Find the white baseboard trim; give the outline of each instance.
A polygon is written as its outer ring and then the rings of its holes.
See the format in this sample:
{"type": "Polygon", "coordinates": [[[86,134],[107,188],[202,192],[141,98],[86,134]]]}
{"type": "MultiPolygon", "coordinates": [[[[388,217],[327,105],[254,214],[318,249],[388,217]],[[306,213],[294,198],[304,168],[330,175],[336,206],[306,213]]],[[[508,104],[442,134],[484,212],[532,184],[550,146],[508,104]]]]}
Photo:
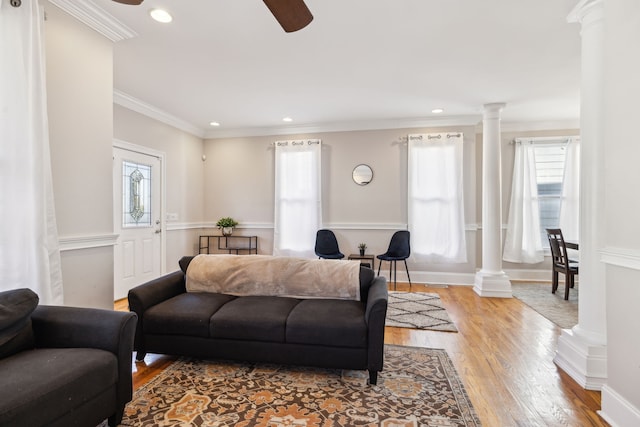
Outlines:
{"type": "Polygon", "coordinates": [[[67,236],[59,238],[60,251],[62,252],[66,251],[113,246],[116,244],[119,235],[115,234],[110,234],[106,235],[97,235],[75,236],[67,236]]]}
{"type": "Polygon", "coordinates": [[[547,282],[551,283],[551,272],[550,268],[548,269],[539,270],[529,269],[505,269],[504,272],[508,276],[510,280],[524,281],[547,282]]]}
{"type": "MultiPolygon", "coordinates": [[[[413,271],[409,269],[412,284],[461,286],[468,286],[473,285],[474,275],[470,273],[440,272],[418,271],[413,271]]],[[[403,266],[399,265],[397,269],[397,281],[399,282],[408,283],[408,278],[403,266]]],[[[385,263],[380,271],[380,275],[385,277],[389,282],[389,269],[388,264],[385,263]]],[[[376,266],[375,272],[379,271],[376,266]]]]}
{"type": "Polygon", "coordinates": [[[601,410],[597,413],[613,427],[640,426],[640,408],[635,407],[626,399],[607,385],[602,386],[601,405],[601,410]]]}
{"type": "Polygon", "coordinates": [[[596,345],[585,342],[581,337],[574,334],[573,330],[565,329],[558,339],[556,354],[553,361],[557,365],[570,376],[582,387],[589,390],[601,390],[607,380],[607,359],[606,346],[602,345],[596,345]]]}

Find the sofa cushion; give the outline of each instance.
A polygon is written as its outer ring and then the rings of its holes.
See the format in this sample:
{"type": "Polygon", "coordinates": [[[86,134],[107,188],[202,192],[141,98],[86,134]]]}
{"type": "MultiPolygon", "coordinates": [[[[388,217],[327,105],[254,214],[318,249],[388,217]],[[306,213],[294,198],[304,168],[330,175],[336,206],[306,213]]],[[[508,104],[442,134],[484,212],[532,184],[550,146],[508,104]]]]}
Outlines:
{"type": "Polygon", "coordinates": [[[63,349],[65,348],[28,350],[4,359],[0,360],[0,376],[4,385],[0,390],[0,425],[17,425],[28,426],[43,425],[57,418],[115,385],[118,378],[117,359],[113,353],[103,350],[83,348],[63,349]]]}
{"type": "Polygon", "coordinates": [[[223,306],[237,297],[229,295],[210,293],[182,293],[148,309],[145,313],[143,327],[145,333],[156,334],[169,334],[208,337],[210,318],[223,306]]]}
{"type": "Polygon", "coordinates": [[[248,296],[239,297],[220,308],[211,318],[210,333],[212,337],[229,339],[280,342],[285,342],[285,328],[289,314],[296,305],[300,303],[299,299],[265,296],[248,296]]]}
{"type": "Polygon", "coordinates": [[[363,348],[367,347],[367,326],[364,319],[364,312],[365,308],[360,302],[339,300],[303,300],[291,312],[287,321],[286,338],[287,343],[323,345],[331,346],[363,348]]]}
{"type": "Polygon", "coordinates": [[[24,288],[0,292],[0,358],[9,356],[28,348],[33,348],[34,344],[30,316],[37,306],[39,301],[38,295],[31,290],[24,288]]]}

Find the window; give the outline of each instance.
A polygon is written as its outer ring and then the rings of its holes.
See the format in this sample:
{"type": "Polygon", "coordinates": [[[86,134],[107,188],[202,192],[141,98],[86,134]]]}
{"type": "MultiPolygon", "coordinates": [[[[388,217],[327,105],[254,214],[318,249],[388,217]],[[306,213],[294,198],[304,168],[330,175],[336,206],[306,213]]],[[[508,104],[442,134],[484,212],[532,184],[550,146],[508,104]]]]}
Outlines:
{"type": "Polygon", "coordinates": [[[276,141],[275,171],[274,255],[288,256],[315,257],[314,249],[316,232],[321,226],[321,140],[302,140],[300,141],[276,141]]]}
{"type": "Polygon", "coordinates": [[[463,137],[461,133],[435,133],[437,134],[409,135],[408,174],[408,219],[413,257],[420,261],[457,263],[467,261],[464,221],[463,186],[462,182],[463,170],[463,137]]]}
{"type": "Polygon", "coordinates": [[[123,188],[123,199],[122,228],[137,227],[151,227],[151,166],[124,160],[122,165],[123,177],[122,176],[123,188]]]}
{"type": "Polygon", "coordinates": [[[534,146],[539,215],[540,219],[540,234],[543,247],[548,248],[549,246],[546,231],[547,228],[559,228],[560,212],[562,197],[563,181],[565,166],[565,143],[560,144],[539,144],[534,146]]]}
{"type": "Polygon", "coordinates": [[[549,247],[545,228],[561,228],[566,239],[577,240],[579,229],[579,158],[580,146],[578,137],[555,137],[553,138],[522,138],[516,139],[510,206],[503,256],[503,260],[516,263],[538,263],[544,261],[544,249],[549,247]]]}

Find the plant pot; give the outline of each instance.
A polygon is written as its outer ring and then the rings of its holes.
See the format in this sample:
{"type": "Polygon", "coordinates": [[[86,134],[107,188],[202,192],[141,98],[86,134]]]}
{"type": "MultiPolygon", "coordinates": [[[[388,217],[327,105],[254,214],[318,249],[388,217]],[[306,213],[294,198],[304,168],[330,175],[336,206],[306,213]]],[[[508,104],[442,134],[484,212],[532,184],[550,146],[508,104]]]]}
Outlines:
{"type": "Polygon", "coordinates": [[[365,254],[365,249],[359,249],[360,256],[364,256],[365,254]]]}
{"type": "Polygon", "coordinates": [[[223,236],[231,236],[233,231],[233,227],[222,227],[222,232],[223,236]]]}

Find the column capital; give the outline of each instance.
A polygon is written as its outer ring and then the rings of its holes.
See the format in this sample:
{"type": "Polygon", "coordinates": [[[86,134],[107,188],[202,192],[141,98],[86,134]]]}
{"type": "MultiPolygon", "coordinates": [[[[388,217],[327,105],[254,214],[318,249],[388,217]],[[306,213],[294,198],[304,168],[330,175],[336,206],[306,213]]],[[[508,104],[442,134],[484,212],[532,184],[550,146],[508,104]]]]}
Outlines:
{"type": "Polygon", "coordinates": [[[502,110],[506,107],[506,103],[501,103],[497,102],[499,103],[490,103],[484,104],[484,118],[500,118],[500,114],[502,110]]]}
{"type": "Polygon", "coordinates": [[[581,23],[583,26],[591,22],[597,22],[602,20],[604,15],[604,0],[580,0],[578,4],[574,7],[567,17],[567,22],[572,23],[581,23]]]}

